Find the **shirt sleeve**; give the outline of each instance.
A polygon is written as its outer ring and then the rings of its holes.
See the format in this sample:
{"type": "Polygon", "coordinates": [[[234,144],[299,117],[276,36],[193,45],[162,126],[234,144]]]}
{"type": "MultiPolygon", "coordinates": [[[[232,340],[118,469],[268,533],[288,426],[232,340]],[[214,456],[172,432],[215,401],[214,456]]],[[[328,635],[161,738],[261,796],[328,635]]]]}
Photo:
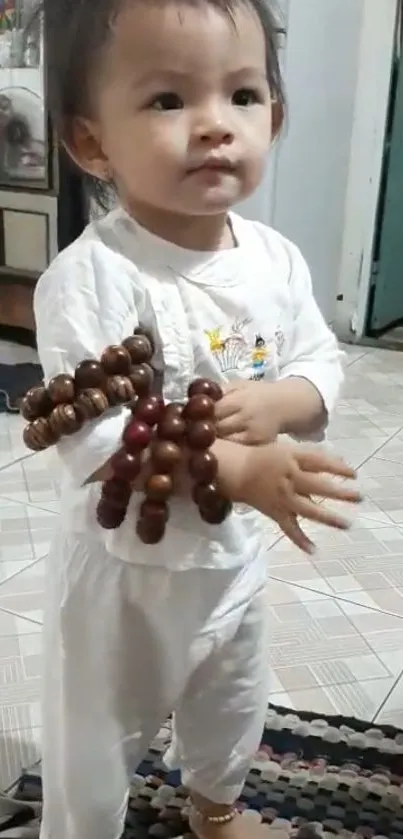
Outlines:
{"type": "Polygon", "coordinates": [[[326,323],[314,298],[310,273],[306,263],[298,249],[294,247],[291,254],[291,270],[289,283],[291,300],[291,332],[286,344],[287,349],[282,360],[280,378],[298,377],[308,380],[317,390],[322,398],[326,412],[326,419],[321,429],[312,435],[308,435],[305,439],[318,441],[323,440],[328,421],[335,407],[344,377],[342,360],[344,356],[333,333],[326,323]]]}
{"type": "MultiPolygon", "coordinates": [[[[125,306],[121,305],[122,311],[116,314],[106,305],[107,317],[103,316],[100,310],[96,277],[89,260],[77,261],[70,265],[56,261],[39,281],[35,294],[34,303],[39,357],[44,371],[45,381],[61,373],[73,374],[78,363],[85,359],[99,359],[107,345],[119,343],[126,337],[121,328],[125,318],[125,306]]],[[[108,461],[118,448],[129,413],[128,408],[120,407],[109,411],[99,419],[86,423],[82,429],[70,437],[62,438],[57,445],[58,454],[73,486],[80,486],[108,461]]],[[[133,316],[133,328],[137,325],[135,310],[133,316]]]]}

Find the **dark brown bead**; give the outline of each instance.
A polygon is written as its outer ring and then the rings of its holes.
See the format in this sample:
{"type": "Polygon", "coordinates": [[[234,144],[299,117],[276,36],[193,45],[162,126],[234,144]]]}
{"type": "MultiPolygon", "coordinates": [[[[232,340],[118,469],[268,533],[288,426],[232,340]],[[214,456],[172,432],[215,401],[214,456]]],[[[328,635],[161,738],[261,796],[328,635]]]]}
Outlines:
{"type": "Polygon", "coordinates": [[[222,497],[219,502],[217,499],[217,504],[213,506],[199,507],[199,512],[202,520],[211,525],[218,525],[223,523],[228,517],[232,511],[232,503],[222,497]]]}
{"type": "Polygon", "coordinates": [[[115,477],[130,483],[136,479],[141,472],[142,464],[142,460],[139,454],[134,455],[122,450],[121,450],[112,457],[111,464],[115,477]]]}
{"type": "Polygon", "coordinates": [[[223,394],[221,387],[215,382],[208,379],[198,378],[189,386],[188,393],[188,397],[190,398],[196,395],[202,394],[208,396],[214,401],[218,401],[222,398],[223,394]]]}
{"type": "Polygon", "coordinates": [[[82,391],[78,396],[75,405],[78,411],[84,420],[91,420],[100,417],[109,407],[109,402],[105,393],[101,390],[97,388],[93,388],[82,391]]]}
{"type": "Polygon", "coordinates": [[[164,403],[162,397],[153,395],[145,398],[139,399],[133,408],[133,412],[136,418],[146,423],[151,427],[154,427],[159,421],[162,415],[164,408],[164,403]]]}
{"type": "Polygon", "coordinates": [[[96,513],[98,522],[103,529],[111,530],[119,528],[125,519],[127,510],[110,504],[108,500],[102,497],[98,503],[96,513]]]}
{"type": "Polygon", "coordinates": [[[151,545],[161,542],[165,534],[166,525],[165,522],[152,519],[140,518],[137,523],[136,530],[137,536],[144,544],[151,545]]]}
{"type": "Polygon", "coordinates": [[[152,432],[149,425],[142,421],[135,418],[133,418],[126,428],[123,434],[123,442],[127,452],[134,453],[134,454],[146,448],[150,444],[152,436],[152,432]]]}
{"type": "Polygon", "coordinates": [[[51,446],[57,442],[59,438],[51,428],[48,419],[40,417],[36,419],[25,428],[23,432],[23,439],[26,446],[34,451],[41,451],[51,446]]]}
{"type": "Polygon", "coordinates": [[[121,405],[131,401],[134,397],[134,389],[129,377],[122,375],[114,375],[107,378],[105,390],[109,402],[111,406],[121,405]]]}
{"type": "Polygon", "coordinates": [[[45,417],[49,415],[53,407],[47,388],[43,386],[37,386],[29,390],[22,400],[20,406],[20,410],[22,415],[26,420],[31,421],[40,417],[45,417]]]}
{"type": "Polygon", "coordinates": [[[148,500],[164,502],[169,498],[173,490],[173,483],[171,477],[166,474],[155,474],[150,476],[146,482],[145,489],[148,500]]]}
{"type": "Polygon", "coordinates": [[[165,473],[170,473],[181,463],[183,456],[182,449],[175,442],[168,440],[156,440],[152,446],[152,457],[153,465],[158,472],[165,473]]]}
{"type": "Polygon", "coordinates": [[[140,511],[140,518],[145,519],[148,521],[155,520],[167,523],[169,516],[169,510],[168,505],[164,502],[154,501],[147,499],[141,504],[140,511]]]}
{"type": "Polygon", "coordinates": [[[208,419],[212,419],[214,416],[214,402],[210,397],[203,394],[198,394],[191,397],[184,409],[184,415],[187,420],[196,421],[208,419]]]}
{"type": "Polygon", "coordinates": [[[101,363],[93,359],[86,359],[78,364],[75,371],[75,384],[77,392],[90,389],[104,389],[106,382],[106,375],[101,363]]]}
{"type": "Polygon", "coordinates": [[[123,341],[123,346],[128,352],[130,356],[132,364],[150,363],[153,353],[153,348],[148,338],[142,334],[136,334],[129,337],[123,341]]]}
{"type": "Polygon", "coordinates": [[[216,438],[216,432],[214,424],[210,421],[206,420],[201,420],[189,424],[187,430],[187,440],[188,444],[191,449],[202,450],[208,449],[214,442],[216,438]]]}
{"type": "Polygon", "coordinates": [[[71,435],[79,431],[83,424],[83,420],[73,404],[58,404],[53,410],[48,419],[48,421],[52,430],[57,437],[65,435],[71,435]]]}
{"type": "Polygon", "coordinates": [[[168,410],[163,416],[158,426],[157,432],[159,437],[165,440],[169,440],[174,442],[181,443],[184,439],[186,431],[186,421],[179,416],[173,413],[170,415],[168,410]]]}
{"type": "Polygon", "coordinates": [[[130,376],[130,380],[133,386],[136,396],[141,397],[148,396],[152,389],[154,381],[154,373],[152,369],[149,365],[144,363],[145,364],[135,365],[131,368],[130,376]]]}
{"type": "Polygon", "coordinates": [[[122,345],[112,345],[105,350],[101,357],[101,364],[106,374],[110,376],[121,375],[125,376],[130,373],[131,361],[128,351],[122,345]]]}
{"type": "Polygon", "coordinates": [[[147,338],[150,343],[152,350],[152,354],[154,354],[155,350],[155,343],[153,335],[150,329],[145,328],[140,325],[134,329],[133,334],[135,335],[139,335],[144,336],[147,338]]]}
{"type": "Polygon", "coordinates": [[[216,479],[218,471],[218,464],[217,459],[213,453],[207,450],[208,451],[196,451],[190,455],[188,463],[188,470],[191,477],[200,484],[208,484],[216,479]]]}
{"type": "Polygon", "coordinates": [[[108,500],[111,506],[117,506],[126,510],[131,497],[132,491],[131,485],[127,482],[117,478],[112,478],[103,484],[102,491],[102,497],[108,500]]]}
{"type": "Polygon", "coordinates": [[[61,374],[51,379],[48,385],[48,392],[53,405],[73,403],[75,398],[75,384],[72,376],[65,374],[61,374]]]}
{"type": "Polygon", "coordinates": [[[193,489],[192,494],[193,499],[196,504],[201,507],[209,507],[216,506],[217,502],[221,502],[222,498],[218,485],[214,482],[207,484],[196,484],[193,489]]]}

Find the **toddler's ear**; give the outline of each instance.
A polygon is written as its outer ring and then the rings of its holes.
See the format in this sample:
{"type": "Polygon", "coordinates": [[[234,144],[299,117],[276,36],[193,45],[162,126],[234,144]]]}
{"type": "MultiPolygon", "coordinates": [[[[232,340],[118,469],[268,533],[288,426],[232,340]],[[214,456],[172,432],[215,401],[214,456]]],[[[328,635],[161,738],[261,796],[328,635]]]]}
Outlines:
{"type": "Polygon", "coordinates": [[[97,133],[96,125],[92,121],[82,118],[75,118],[66,134],[64,141],[65,148],[72,159],[82,171],[100,180],[108,182],[111,180],[111,172],[108,160],[103,151],[97,133]]]}

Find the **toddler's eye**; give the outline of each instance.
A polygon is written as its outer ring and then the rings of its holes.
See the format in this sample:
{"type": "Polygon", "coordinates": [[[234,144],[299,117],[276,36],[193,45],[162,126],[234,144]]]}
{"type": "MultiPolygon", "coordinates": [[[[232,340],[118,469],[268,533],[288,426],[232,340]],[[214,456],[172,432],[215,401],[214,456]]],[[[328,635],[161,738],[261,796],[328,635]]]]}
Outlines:
{"type": "Polygon", "coordinates": [[[155,110],[164,111],[175,110],[183,108],[183,102],[181,98],[175,93],[171,92],[167,92],[158,95],[150,102],[150,107],[155,110]]]}
{"type": "Polygon", "coordinates": [[[236,91],[233,95],[232,100],[233,104],[239,107],[248,107],[255,104],[262,102],[262,97],[257,90],[249,88],[241,88],[236,91]]]}

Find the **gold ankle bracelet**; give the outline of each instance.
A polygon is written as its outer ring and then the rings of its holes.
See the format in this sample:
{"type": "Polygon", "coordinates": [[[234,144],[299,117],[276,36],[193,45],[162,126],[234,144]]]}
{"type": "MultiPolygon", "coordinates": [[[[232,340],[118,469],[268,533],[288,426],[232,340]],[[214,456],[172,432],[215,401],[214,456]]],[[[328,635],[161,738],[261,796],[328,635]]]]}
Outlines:
{"type": "Polygon", "coordinates": [[[223,826],[232,822],[236,818],[238,811],[234,808],[226,814],[217,816],[209,815],[200,810],[192,803],[192,808],[196,815],[203,820],[213,825],[219,826],[223,826]]]}

